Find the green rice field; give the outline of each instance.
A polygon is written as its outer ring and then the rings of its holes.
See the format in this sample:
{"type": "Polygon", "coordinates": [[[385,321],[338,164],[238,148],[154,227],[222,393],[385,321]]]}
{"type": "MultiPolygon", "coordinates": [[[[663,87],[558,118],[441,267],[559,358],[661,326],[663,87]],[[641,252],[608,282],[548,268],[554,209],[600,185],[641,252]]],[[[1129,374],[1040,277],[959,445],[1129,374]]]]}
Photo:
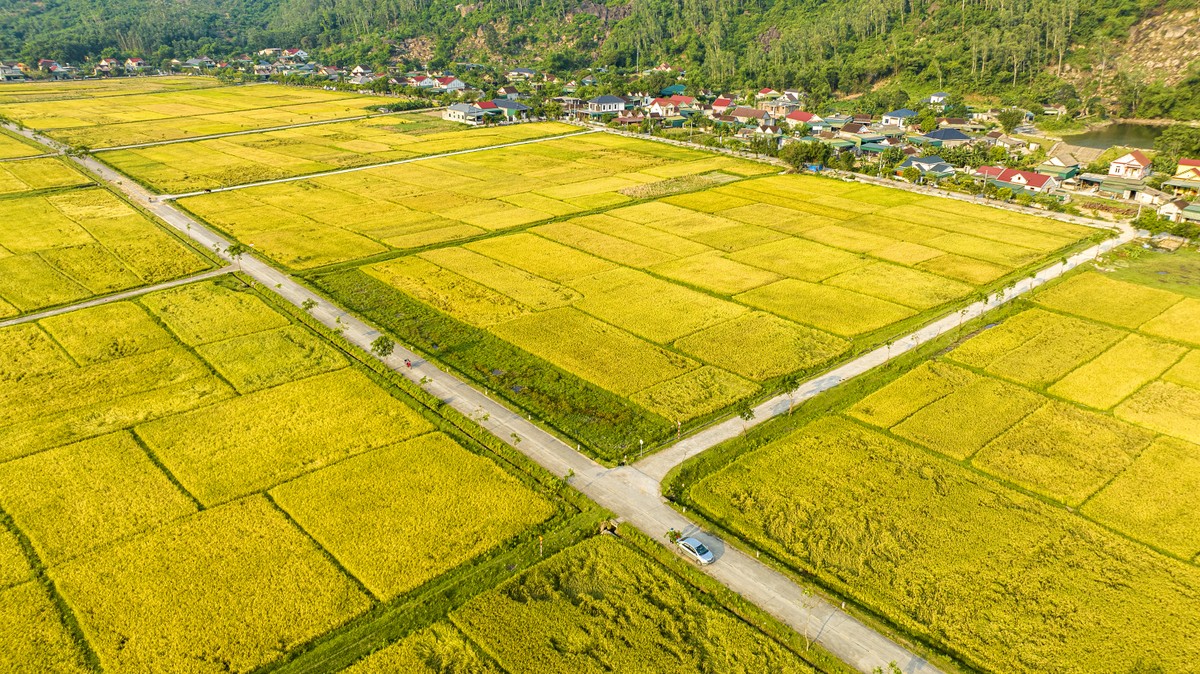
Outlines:
{"type": "Polygon", "coordinates": [[[683,499],[702,515],[795,569],[811,573],[895,625],[983,670],[1020,672],[1189,671],[1200,650],[1192,636],[1200,625],[1200,351],[1195,341],[1200,322],[1192,297],[1086,270],[1039,291],[1012,316],[979,332],[948,352],[896,375],[875,377],[887,383],[809,423],[771,422],[755,441],[689,473],[683,499]]]}

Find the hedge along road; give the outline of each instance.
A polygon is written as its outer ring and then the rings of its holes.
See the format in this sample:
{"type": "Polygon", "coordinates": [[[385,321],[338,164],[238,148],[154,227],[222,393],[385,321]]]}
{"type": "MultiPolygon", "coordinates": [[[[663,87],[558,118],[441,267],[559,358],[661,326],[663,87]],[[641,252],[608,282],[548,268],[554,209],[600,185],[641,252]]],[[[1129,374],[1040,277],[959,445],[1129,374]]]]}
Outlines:
{"type": "MultiPolygon", "coordinates": [[[[635,465],[608,469],[580,453],[520,415],[400,345],[382,361],[555,474],[565,476],[573,487],[667,546],[663,533],[671,529],[701,538],[718,559],[702,570],[797,631],[810,637],[835,656],[865,674],[894,662],[908,674],[941,674],[939,669],[825,600],[807,592],[789,578],[701,529],[667,504],[659,491],[661,478],[674,465],[741,432],[743,424],[738,418],[712,427],[635,465]]],[[[298,307],[310,300],[316,303],[310,314],[366,352],[381,333],[250,254],[235,260],[243,272],[298,307]]],[[[954,313],[894,343],[890,355],[901,353],[957,327],[968,316],[978,316],[1134,237],[1133,229],[1123,229],[1118,239],[1106,241],[1016,284],[1014,288],[967,307],[965,314],[954,313]]],[[[152,198],[143,188],[89,156],[72,158],[202,245],[233,261],[226,251],[230,243],[169,204],[152,198]]],[[[802,385],[794,395],[809,397],[885,362],[889,353],[876,350],[802,385]]],[[[785,394],[758,405],[753,425],[787,412],[791,398],[785,394]]],[[[61,150],[62,146],[27,130],[20,133],[61,150]]]]}
{"type": "Polygon", "coordinates": [[[468,154],[484,151],[525,145],[595,133],[598,130],[586,130],[578,132],[549,136],[451,152],[410,158],[381,163],[335,170],[312,174],[275,179],[226,187],[215,188],[187,193],[158,196],[162,200],[173,200],[213,193],[231,191],[312,179],[410,163],[468,154]]]}

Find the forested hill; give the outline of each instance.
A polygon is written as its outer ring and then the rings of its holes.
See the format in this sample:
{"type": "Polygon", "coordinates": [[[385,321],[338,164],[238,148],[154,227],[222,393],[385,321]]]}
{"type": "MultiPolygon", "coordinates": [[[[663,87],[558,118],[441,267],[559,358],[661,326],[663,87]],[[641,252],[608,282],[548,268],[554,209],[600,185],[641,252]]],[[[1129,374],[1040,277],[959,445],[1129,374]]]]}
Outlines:
{"type": "Polygon", "coordinates": [[[817,95],[864,92],[889,82],[983,93],[1036,92],[1047,99],[1072,95],[1085,105],[1090,94],[1125,100],[1126,114],[1197,116],[1200,79],[1193,53],[1169,68],[1136,62],[1141,46],[1130,40],[1140,22],[1175,17],[1194,18],[1195,0],[539,0],[216,0],[0,0],[0,56],[28,59],[47,56],[76,62],[106,52],[143,55],[151,60],[207,54],[215,57],[268,46],[300,46],[331,62],[347,65],[355,62],[447,65],[455,61],[536,66],[566,74],[589,65],[646,66],[663,61],[688,71],[689,82],[711,87],[799,86],[817,95]],[[1077,92],[1059,86],[1065,82],[1076,85],[1077,92]]]}

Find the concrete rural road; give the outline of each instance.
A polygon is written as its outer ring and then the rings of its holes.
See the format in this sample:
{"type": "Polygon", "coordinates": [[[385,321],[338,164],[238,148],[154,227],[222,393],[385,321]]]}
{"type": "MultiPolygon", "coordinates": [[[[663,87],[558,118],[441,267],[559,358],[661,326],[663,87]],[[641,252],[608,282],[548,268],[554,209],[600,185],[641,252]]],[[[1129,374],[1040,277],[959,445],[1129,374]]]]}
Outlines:
{"type": "MultiPolygon", "coordinates": [[[[609,469],[588,458],[533,423],[399,344],[384,362],[556,475],[567,476],[576,489],[666,545],[664,534],[671,528],[700,538],[716,553],[718,561],[702,570],[865,674],[894,662],[909,674],[938,674],[939,669],[822,598],[809,593],[787,577],[702,530],[666,503],[660,493],[660,480],[674,465],[744,431],[740,418],[718,424],[632,466],[609,469]],[[405,359],[412,360],[413,368],[404,366],[405,359]]],[[[244,255],[236,262],[245,273],[298,307],[309,299],[317,303],[310,313],[329,328],[341,329],[348,340],[370,354],[370,345],[381,333],[252,255],[244,255]]],[[[994,295],[894,342],[889,355],[893,357],[955,328],[963,320],[978,316],[1134,237],[1132,230],[1125,230],[1118,239],[1109,240],[1025,279],[1003,294],[994,295]]],[[[143,188],[87,155],[72,159],[194,240],[226,258],[229,242],[159,198],[154,200],[143,188]]],[[[793,396],[798,402],[882,364],[889,356],[885,348],[868,353],[802,385],[793,396]]],[[[780,396],[758,405],[753,425],[788,411],[789,396],[780,396]]],[[[25,130],[24,135],[61,150],[62,146],[25,130]]]]}

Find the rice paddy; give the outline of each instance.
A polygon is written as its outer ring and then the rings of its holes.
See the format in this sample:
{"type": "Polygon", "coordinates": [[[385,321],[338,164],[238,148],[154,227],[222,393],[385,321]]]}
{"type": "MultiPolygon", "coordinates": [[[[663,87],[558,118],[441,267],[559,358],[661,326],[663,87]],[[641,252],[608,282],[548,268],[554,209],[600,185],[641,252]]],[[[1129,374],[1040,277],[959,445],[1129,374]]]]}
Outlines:
{"type": "Polygon", "coordinates": [[[576,127],[551,122],[480,129],[463,130],[460,125],[430,116],[437,113],[409,113],[214,139],[112,151],[97,156],[123,173],[162,193],[182,193],[389,162],[430,155],[522,141],[540,137],[578,131],[576,127]]]}
{"type": "MultiPolygon", "coordinates": [[[[209,262],[136,210],[104,189],[92,188],[0,199],[0,319],[105,294],[169,280],[210,268],[209,262]]],[[[0,164],[0,174],[13,164],[0,164]]]]}
{"type": "MultiPolygon", "coordinates": [[[[705,190],[611,207],[597,213],[551,221],[457,245],[451,242],[420,252],[312,277],[344,303],[393,330],[401,341],[454,360],[451,365],[571,434],[598,455],[614,460],[626,454],[634,438],[640,448],[648,433],[603,428],[623,416],[571,406],[571,419],[552,413],[536,383],[513,373],[514,366],[471,356],[430,337],[430,317],[411,322],[399,294],[432,310],[450,331],[477,342],[485,334],[520,349],[525,360],[571,375],[613,396],[612,408],[635,406],[660,439],[679,426],[724,411],[777,385],[780,377],[816,372],[858,347],[878,345],[897,332],[959,302],[967,302],[985,286],[926,270],[927,263],[952,253],[932,247],[943,237],[972,238],[969,227],[936,228],[943,212],[926,207],[916,231],[897,218],[912,216],[912,208],[833,198],[852,186],[822,178],[792,175],[750,178],[705,190]],[[581,437],[570,430],[579,414],[592,414],[593,422],[581,437]],[[771,206],[770,217],[749,218],[751,206],[771,206]]],[[[1074,225],[1032,223],[1021,217],[1004,227],[999,220],[979,220],[978,248],[1011,241],[1043,256],[1075,243],[1087,233],[1074,225]]],[[[1095,341],[1075,344],[1078,354],[1057,364],[1056,378],[1116,342],[1121,331],[1097,325],[1095,341]]],[[[601,141],[641,149],[647,142],[591,135],[514,148],[545,153],[601,141]]],[[[1012,405],[1012,414],[1030,412],[996,383],[978,393],[1012,405]]],[[[969,455],[1006,427],[997,427],[989,435],[964,435],[957,453],[969,455]]],[[[1078,319],[1061,317],[1062,326],[1029,348],[1042,353],[1078,319]]],[[[1000,275],[1015,274],[1026,258],[1000,270],[1000,275]]],[[[971,361],[972,366],[1004,369],[1007,364],[971,361]]],[[[197,198],[200,204],[226,197],[216,194],[197,198]]],[[[1027,376],[1041,376],[1041,364],[1034,364],[1027,376]]],[[[231,193],[240,199],[259,188],[231,193]]],[[[859,195],[884,189],[857,187],[859,195]]],[[[568,193],[541,190],[543,198],[568,193]]],[[[608,189],[612,176],[600,180],[608,189]]]]}
{"type": "Polygon", "coordinates": [[[222,277],[0,329],[0,513],[0,618],[0,666],[11,671],[89,671],[87,652],[107,671],[250,672],[286,657],[295,648],[338,629],[380,603],[405,600],[410,592],[478,560],[556,516],[563,506],[526,474],[452,438],[402,394],[378,383],[318,335],[273,308],[260,294],[232,277],[222,277]],[[33,576],[36,567],[53,586],[33,576]]]}
{"type": "Polygon", "coordinates": [[[784,421],[766,425],[763,435],[723,462],[703,465],[685,489],[685,503],[745,540],[872,608],[906,630],[935,642],[983,670],[1083,672],[1160,666],[1164,671],[1185,670],[1200,652],[1188,635],[1195,630],[1200,573],[1196,490],[1200,458],[1200,384],[1192,338],[1200,328],[1182,294],[1082,271],[1037,293],[1019,312],[949,350],[837,408],[831,414],[791,429],[784,421]]]}
{"type": "Polygon", "coordinates": [[[313,89],[306,89],[267,84],[252,85],[181,88],[95,97],[88,95],[52,100],[21,100],[0,104],[0,114],[66,144],[94,149],[288,125],[360,116],[368,113],[367,107],[381,103],[379,98],[313,89]]]}
{"type": "MultiPolygon", "coordinates": [[[[663,179],[656,173],[668,166],[676,173],[703,173],[725,171],[741,175],[767,172],[770,168],[749,162],[603,134],[586,135],[272,185],[188,197],[178,201],[183,207],[282,265],[300,271],[394,251],[446,243],[632,201],[621,189],[663,179]]],[[[537,133],[537,125],[520,126],[537,133]]]]}

